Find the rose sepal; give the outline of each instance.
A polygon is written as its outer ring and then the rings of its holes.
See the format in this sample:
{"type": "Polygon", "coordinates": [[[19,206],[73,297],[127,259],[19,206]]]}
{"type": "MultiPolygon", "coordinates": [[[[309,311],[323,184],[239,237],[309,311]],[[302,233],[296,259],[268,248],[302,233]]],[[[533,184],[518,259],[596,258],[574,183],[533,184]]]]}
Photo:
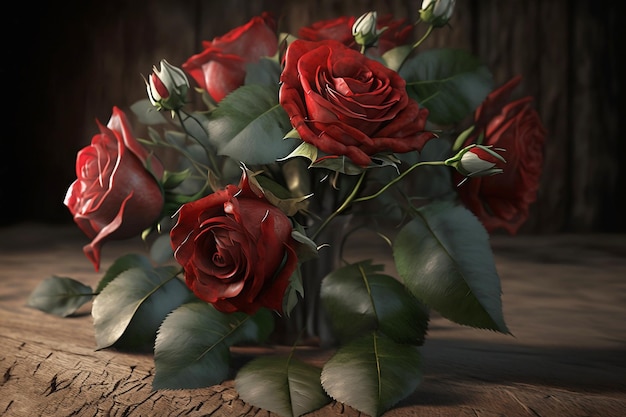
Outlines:
{"type": "Polygon", "coordinates": [[[254,188],[255,192],[262,194],[267,200],[270,203],[281,210],[288,216],[293,216],[299,212],[306,212],[309,205],[309,199],[314,196],[312,193],[302,196],[292,197],[290,191],[283,187],[260,172],[254,173],[244,166],[249,185],[254,188]]]}
{"type": "Polygon", "coordinates": [[[302,142],[289,154],[277,161],[282,162],[297,157],[305,157],[309,162],[308,168],[322,168],[348,175],[360,175],[365,169],[379,168],[391,166],[397,169],[400,161],[394,153],[381,153],[371,156],[372,163],[365,167],[354,164],[347,156],[327,155],[311,144],[306,142],[302,142]]]}
{"type": "Polygon", "coordinates": [[[442,27],[447,25],[453,14],[456,0],[423,0],[421,9],[419,11],[421,21],[431,24],[434,27],[442,27]]]}
{"type": "Polygon", "coordinates": [[[153,71],[147,79],[143,78],[146,84],[147,94],[150,101],[157,110],[167,110],[171,111],[173,116],[174,111],[185,105],[187,92],[190,86],[185,72],[181,69],[172,65],[163,58],[160,63],[160,69],[154,66],[153,71]]]}
{"type": "Polygon", "coordinates": [[[367,48],[376,45],[381,34],[389,28],[385,27],[378,29],[377,26],[377,11],[370,11],[360,16],[352,26],[352,34],[357,44],[361,46],[361,50],[363,51],[367,48]]]}
{"type": "MultiPolygon", "coordinates": [[[[475,125],[471,125],[471,126],[464,130],[458,135],[453,144],[451,148],[451,151],[456,152],[460,150],[464,145],[464,144],[472,133],[473,133],[475,129],[475,125]]],[[[479,143],[480,145],[480,142],[476,142],[479,143]]]]}
{"type": "MultiPolygon", "coordinates": [[[[487,146],[476,144],[471,144],[462,149],[454,156],[445,160],[444,165],[452,167],[456,169],[458,173],[466,177],[475,177],[499,174],[504,170],[498,166],[507,162],[499,153],[495,152],[493,146],[487,146]]],[[[503,149],[495,148],[498,150],[503,151],[503,149]]]]}
{"type": "Polygon", "coordinates": [[[295,249],[298,255],[298,259],[300,264],[307,261],[317,259],[319,256],[319,250],[321,249],[322,245],[317,244],[316,242],[307,235],[306,228],[299,223],[294,220],[294,225],[292,233],[292,237],[299,243],[298,247],[295,249]]]}

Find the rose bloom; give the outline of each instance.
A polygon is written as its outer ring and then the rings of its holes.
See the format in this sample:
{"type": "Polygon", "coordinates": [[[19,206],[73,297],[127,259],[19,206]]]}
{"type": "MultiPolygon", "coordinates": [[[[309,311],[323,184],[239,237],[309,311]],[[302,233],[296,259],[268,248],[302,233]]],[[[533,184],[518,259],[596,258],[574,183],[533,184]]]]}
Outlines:
{"type": "Polygon", "coordinates": [[[115,106],[107,127],[98,122],[100,133],[92,137],[91,145],[79,150],[76,161],[76,172],[77,178],[71,185],[66,194],[64,203],[69,209],[76,224],[92,241],[83,248],[85,254],[99,271],[101,247],[106,241],[124,239],[138,235],[156,221],[160,216],[164,202],[163,193],[157,179],[162,177],[164,166],[144,149],[134,137],[127,116],[115,106]]]}
{"type": "MultiPolygon", "coordinates": [[[[356,43],[352,33],[352,28],[356,20],[355,16],[343,16],[341,17],[318,21],[309,26],[300,28],[298,35],[299,39],[311,41],[332,40],[336,40],[353,49],[359,50],[360,46],[356,43]]],[[[388,27],[381,35],[378,41],[378,45],[368,49],[368,54],[379,56],[385,52],[397,46],[406,44],[413,31],[413,27],[407,23],[407,19],[393,19],[393,15],[390,14],[377,18],[376,28],[380,30],[384,27],[388,27]]]]}
{"type": "Polygon", "coordinates": [[[197,83],[202,89],[206,90],[215,101],[219,102],[229,93],[243,85],[246,74],[246,64],[257,62],[263,56],[272,56],[276,54],[278,47],[278,39],[276,33],[276,24],[271,14],[264,13],[260,16],[254,17],[246,24],[236,28],[224,35],[202,43],[204,50],[198,54],[192,56],[181,66],[197,83]]]}
{"type": "Polygon", "coordinates": [[[290,219],[279,209],[268,202],[261,192],[251,188],[245,173],[239,186],[230,185],[203,198],[183,205],[179,211],[176,225],[172,229],[170,235],[175,258],[183,267],[186,283],[198,298],[214,305],[216,309],[228,313],[238,311],[253,314],[262,306],[281,312],[283,299],[290,277],[296,268],[298,260],[295,251],[296,243],[292,236],[292,224],[290,219]]]}
{"type": "Polygon", "coordinates": [[[331,156],[347,156],[358,166],[368,166],[374,154],[385,151],[402,153],[421,149],[428,139],[433,137],[432,133],[423,131],[429,111],[419,107],[418,103],[408,97],[405,88],[405,80],[394,71],[337,41],[329,40],[315,42],[296,40],[288,47],[285,57],[285,66],[280,78],[281,84],[279,100],[303,141],[310,143],[331,156]]]}
{"type": "MultiPolygon", "coordinates": [[[[501,174],[469,179],[458,188],[460,199],[479,219],[490,233],[500,227],[511,234],[515,234],[528,217],[530,204],[536,200],[543,163],[543,149],[546,132],[538,114],[531,106],[532,97],[526,97],[509,102],[510,93],[521,81],[521,77],[515,77],[489,95],[475,113],[476,128],[474,134],[469,137],[464,146],[475,142],[480,132],[484,132],[485,137],[482,145],[505,149],[501,154],[506,160],[501,174]]],[[[456,173],[453,177],[457,183],[463,179],[456,173]]]]}

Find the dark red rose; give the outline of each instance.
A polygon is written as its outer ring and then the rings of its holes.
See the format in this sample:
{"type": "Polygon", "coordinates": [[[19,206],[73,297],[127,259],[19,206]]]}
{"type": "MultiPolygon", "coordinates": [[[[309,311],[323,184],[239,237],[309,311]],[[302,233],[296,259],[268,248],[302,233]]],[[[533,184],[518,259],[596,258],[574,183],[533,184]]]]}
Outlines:
{"type": "Polygon", "coordinates": [[[317,21],[309,26],[301,27],[298,32],[298,38],[304,40],[311,41],[334,40],[338,41],[349,47],[358,48],[352,34],[352,27],[356,20],[355,16],[342,16],[340,17],[317,21]]]}
{"type": "MultiPolygon", "coordinates": [[[[475,113],[476,127],[475,133],[462,146],[467,146],[476,142],[478,136],[482,131],[485,136],[482,145],[506,149],[500,153],[507,161],[503,166],[503,173],[484,177],[470,178],[458,188],[461,201],[477,216],[489,232],[501,228],[514,235],[528,217],[530,204],[536,200],[543,163],[543,155],[546,132],[538,113],[531,105],[532,97],[526,97],[510,102],[509,98],[512,91],[521,81],[521,77],[516,77],[490,94],[475,113]]],[[[455,174],[455,181],[460,182],[463,178],[455,174]]]]}
{"type": "Polygon", "coordinates": [[[283,297],[292,274],[297,266],[296,243],[292,236],[292,222],[281,210],[269,203],[259,191],[252,188],[245,174],[239,186],[232,185],[198,200],[184,205],[180,209],[177,222],[170,234],[175,259],[183,266],[187,285],[199,298],[214,305],[216,309],[225,312],[240,311],[251,315],[263,306],[281,312],[283,297]]]}
{"type": "Polygon", "coordinates": [[[405,88],[405,80],[394,71],[337,41],[331,40],[316,42],[296,40],[288,47],[285,57],[285,66],[281,76],[280,103],[288,114],[292,124],[297,130],[302,140],[333,156],[345,155],[357,165],[368,166],[374,154],[387,151],[403,153],[421,149],[428,139],[433,137],[432,133],[424,131],[428,110],[420,107],[416,102],[408,97],[405,88]]]}
{"type": "MultiPolygon", "coordinates": [[[[356,20],[355,16],[343,16],[341,17],[318,21],[309,26],[300,28],[298,35],[299,39],[311,41],[332,40],[336,40],[353,49],[360,50],[360,46],[356,43],[352,33],[352,28],[356,20]]],[[[379,56],[385,52],[397,46],[406,44],[413,31],[413,27],[407,23],[407,19],[393,19],[393,15],[389,14],[377,19],[376,29],[388,28],[380,35],[377,47],[368,48],[368,54],[379,56]]]]}
{"type": "Polygon", "coordinates": [[[116,106],[106,127],[97,122],[100,132],[92,138],[91,144],[78,152],[76,163],[77,180],[72,183],[67,192],[64,203],[69,209],[76,224],[92,241],[82,249],[93,264],[97,272],[99,270],[101,246],[107,241],[130,238],[139,234],[154,223],[160,216],[164,202],[163,193],[157,179],[163,176],[163,167],[159,160],[145,150],[134,137],[127,116],[116,106]]]}
{"type": "Polygon", "coordinates": [[[201,88],[207,91],[217,103],[229,93],[243,85],[246,74],[246,64],[257,62],[263,56],[272,56],[276,54],[278,46],[278,41],[276,33],[276,24],[271,14],[265,13],[260,16],[254,17],[246,24],[236,28],[224,35],[202,43],[204,50],[198,54],[192,56],[181,66],[197,83],[201,88]]]}
{"type": "Polygon", "coordinates": [[[408,23],[407,19],[393,19],[392,15],[386,15],[378,18],[377,23],[377,29],[387,28],[381,35],[377,46],[373,48],[368,49],[368,53],[372,53],[379,56],[383,54],[387,51],[401,45],[407,44],[413,32],[413,26],[408,23]]]}

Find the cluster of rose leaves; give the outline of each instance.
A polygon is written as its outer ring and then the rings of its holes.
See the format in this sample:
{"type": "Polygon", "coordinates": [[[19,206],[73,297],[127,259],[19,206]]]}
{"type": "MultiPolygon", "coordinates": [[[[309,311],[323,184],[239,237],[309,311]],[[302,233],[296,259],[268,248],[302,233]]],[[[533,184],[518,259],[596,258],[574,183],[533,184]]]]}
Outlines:
{"type": "MultiPolygon", "coordinates": [[[[316,23],[299,31],[298,40],[292,43],[284,55],[281,81],[280,102],[301,138],[331,157],[346,156],[359,166],[369,166],[373,155],[383,151],[402,153],[420,149],[434,135],[425,129],[428,111],[406,95],[403,78],[372,58],[407,42],[413,28],[404,21],[384,17],[379,19],[378,25],[387,27],[375,48],[369,48],[367,57],[360,52],[351,32],[354,17],[342,17],[316,23]],[[353,83],[344,87],[368,96],[367,101],[349,101],[324,92],[324,83],[334,83],[336,79],[319,79],[320,75],[333,72],[353,83]]],[[[225,312],[242,311],[250,314],[262,306],[280,311],[284,292],[291,274],[297,265],[297,245],[291,234],[292,226],[289,217],[267,201],[244,174],[239,185],[231,185],[180,207],[177,224],[171,230],[171,242],[177,261],[184,267],[187,284],[199,297],[225,312]]],[[[77,180],[69,188],[65,201],[79,227],[92,240],[83,250],[98,270],[102,245],[108,241],[136,236],[159,220],[165,202],[162,188],[163,164],[139,144],[123,111],[116,107],[107,126],[98,123],[100,132],[93,137],[92,144],[79,151],[76,163],[77,180]]],[[[544,131],[538,116],[530,105],[530,96],[510,103],[509,96],[521,79],[516,78],[491,93],[475,113],[475,128],[464,144],[469,145],[482,136],[483,144],[506,149],[506,168],[501,175],[472,178],[458,188],[460,200],[477,216],[489,231],[503,228],[514,234],[528,216],[528,207],[535,200],[541,169],[544,131]]],[[[244,83],[248,64],[279,53],[279,45],[274,17],[264,13],[223,36],[204,42],[202,52],[190,57],[181,67],[217,103],[244,83]]],[[[458,184],[462,179],[456,174],[453,180],[458,184]]]]}

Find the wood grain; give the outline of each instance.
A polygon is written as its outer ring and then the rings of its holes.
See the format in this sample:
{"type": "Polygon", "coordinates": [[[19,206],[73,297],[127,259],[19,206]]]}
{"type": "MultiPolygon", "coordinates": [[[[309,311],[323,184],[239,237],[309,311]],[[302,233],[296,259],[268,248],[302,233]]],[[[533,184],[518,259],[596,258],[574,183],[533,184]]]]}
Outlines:
{"type": "MultiPolygon", "coordinates": [[[[415,392],[383,416],[388,417],[430,416],[465,416],[620,417],[626,407],[626,266],[626,235],[560,235],[548,237],[494,237],[492,242],[502,283],[505,319],[514,337],[459,326],[433,314],[427,341],[423,348],[424,380],[415,392]]],[[[231,379],[216,386],[193,390],[154,391],[150,388],[155,368],[150,354],[131,354],[108,349],[96,351],[89,305],[85,306],[76,317],[60,318],[26,307],[27,296],[41,280],[51,275],[69,276],[94,287],[100,278],[80,250],[86,239],[74,228],[26,224],[0,229],[0,382],[0,415],[10,417],[55,416],[214,416],[276,416],[245,403],[238,397],[231,379]]],[[[359,239],[359,244],[347,255],[352,258],[373,257],[390,267],[390,259],[386,249],[377,240],[359,239]]],[[[261,348],[233,348],[233,371],[254,354],[269,355],[283,353],[288,349],[282,345],[261,348]]],[[[108,243],[103,252],[103,269],[124,252],[146,250],[140,241],[108,243]]],[[[306,416],[364,417],[353,408],[334,402],[306,416]]],[[[331,349],[308,348],[297,351],[304,360],[320,365],[333,353],[331,349]]]]}
{"type": "MultiPolygon", "coordinates": [[[[55,5],[29,20],[28,26],[40,40],[33,43],[30,36],[19,37],[10,31],[5,37],[12,38],[7,79],[16,79],[14,97],[19,98],[19,105],[8,99],[14,138],[8,141],[6,155],[28,155],[28,170],[24,169],[24,158],[7,157],[0,169],[7,179],[20,172],[20,182],[11,181],[0,189],[0,222],[7,224],[17,220],[62,221],[70,219],[60,200],[74,177],[74,155],[97,131],[96,118],[105,123],[114,105],[126,110],[137,100],[145,97],[145,87],[141,77],[163,58],[175,65],[181,65],[187,58],[201,50],[201,41],[220,36],[263,11],[271,11],[280,17],[281,30],[293,32],[303,25],[346,14],[359,15],[370,9],[415,21],[421,2],[413,0],[340,0],[186,1],[149,0],[133,1],[111,0],[107,2],[55,5]]],[[[516,94],[536,97],[534,103],[547,128],[546,159],[541,190],[522,233],[584,232],[626,232],[626,217],[621,215],[626,209],[626,165],[619,162],[626,149],[620,134],[624,129],[623,65],[617,45],[620,33],[618,2],[603,2],[601,6],[590,0],[461,0],[449,27],[435,32],[424,47],[461,47],[472,51],[489,66],[498,85],[517,75],[522,75],[524,82],[516,94]]]]}

